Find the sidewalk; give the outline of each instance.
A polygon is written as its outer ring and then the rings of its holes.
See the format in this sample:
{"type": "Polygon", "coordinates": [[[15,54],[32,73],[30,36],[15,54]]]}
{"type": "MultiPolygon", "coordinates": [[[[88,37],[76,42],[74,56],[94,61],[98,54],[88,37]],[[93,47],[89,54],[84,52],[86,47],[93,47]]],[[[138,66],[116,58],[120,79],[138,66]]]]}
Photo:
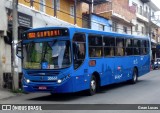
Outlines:
{"type": "Polygon", "coordinates": [[[13,93],[9,90],[4,89],[0,89],[0,101],[2,99],[11,97],[17,95],[13,93]]]}

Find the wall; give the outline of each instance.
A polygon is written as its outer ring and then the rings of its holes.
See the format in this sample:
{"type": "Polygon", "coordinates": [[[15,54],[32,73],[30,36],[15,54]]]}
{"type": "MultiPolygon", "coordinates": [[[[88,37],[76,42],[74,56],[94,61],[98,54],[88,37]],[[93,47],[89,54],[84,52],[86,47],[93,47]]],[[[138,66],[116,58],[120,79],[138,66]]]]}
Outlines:
{"type": "Polygon", "coordinates": [[[114,14],[115,13],[117,14],[120,15],[126,19],[126,20],[131,21],[131,20],[136,18],[135,13],[135,8],[133,7],[131,7],[127,4],[129,4],[128,0],[112,0],[112,2],[109,2],[95,6],[95,13],[100,14],[98,13],[110,11],[112,10],[114,14]]]}
{"type": "Polygon", "coordinates": [[[119,33],[124,33],[125,34],[125,32],[123,30],[124,25],[126,28],[127,26],[127,34],[131,34],[131,26],[127,25],[128,24],[118,23],[118,29],[119,27],[118,32],[119,33]]]}
{"type": "Polygon", "coordinates": [[[4,36],[6,35],[7,27],[7,16],[4,3],[7,1],[1,0],[0,1],[0,15],[1,13],[0,20],[0,88],[2,88],[3,82],[3,72],[10,70],[10,63],[7,61],[10,60],[10,57],[7,56],[12,52],[8,51],[10,50],[10,46],[9,45],[3,46],[5,45],[4,42],[4,36]]]}
{"type": "Polygon", "coordinates": [[[129,7],[128,3],[129,5],[128,0],[122,0],[124,1],[120,0],[112,0],[112,8],[114,12],[120,15],[126,19],[126,20],[131,21],[132,19],[136,19],[135,10],[134,8],[129,7]]]}
{"type": "MultiPolygon", "coordinates": [[[[70,15],[70,6],[74,6],[74,2],[71,0],[59,0],[60,2],[60,11],[57,11],[57,18],[58,18],[64,21],[68,22],[72,24],[74,24],[74,17],[70,15]]],[[[49,15],[54,16],[54,9],[51,7],[53,7],[52,2],[54,1],[50,0],[46,0],[45,5],[46,5],[45,10],[44,14],[45,13],[49,15]]],[[[77,7],[78,11],[77,9],[77,18],[78,16],[77,21],[77,25],[80,27],[82,27],[82,11],[81,4],[78,4],[77,7]]],[[[39,0],[35,0],[35,1],[39,3],[36,3],[35,2],[33,6],[34,8],[34,9],[39,11],[40,10],[39,7],[40,9],[39,0]]],[[[29,5],[26,1],[25,3],[24,0],[19,0],[19,3],[23,4],[27,6],[30,6],[30,3],[29,5]]]]}
{"type": "Polygon", "coordinates": [[[0,0],[0,15],[1,13],[0,20],[0,31],[3,31],[4,35],[6,34],[7,26],[7,20],[6,11],[1,9],[5,9],[4,3],[6,2],[4,0],[0,0]]]}
{"type": "Polygon", "coordinates": [[[135,29],[136,26],[133,27],[133,34],[135,35],[146,36],[146,31],[147,33],[146,29],[147,31],[145,24],[144,23],[137,20],[138,28],[138,30],[136,32],[135,29]],[[144,34],[142,34],[142,27],[144,27],[144,34]]]}
{"type": "Polygon", "coordinates": [[[98,30],[99,30],[99,25],[103,25],[104,27],[104,31],[111,31],[111,26],[110,28],[109,21],[108,20],[102,17],[94,15],[92,15],[91,19],[92,17],[91,21],[92,19],[91,28],[91,29],[98,30]]]}

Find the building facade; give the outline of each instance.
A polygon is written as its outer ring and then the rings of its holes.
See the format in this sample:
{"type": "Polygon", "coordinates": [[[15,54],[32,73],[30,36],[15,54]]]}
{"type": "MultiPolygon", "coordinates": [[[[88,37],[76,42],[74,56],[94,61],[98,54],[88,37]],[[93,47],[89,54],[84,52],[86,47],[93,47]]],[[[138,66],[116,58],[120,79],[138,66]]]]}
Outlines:
{"type": "Polygon", "coordinates": [[[157,30],[159,27],[156,21],[156,19],[155,12],[159,10],[160,10],[151,0],[129,0],[129,4],[130,6],[134,6],[136,9],[136,24],[137,25],[133,26],[133,34],[138,35],[145,36],[149,36],[151,39],[151,45],[152,55],[152,59],[155,59],[156,57],[156,49],[158,34],[157,30]]]}
{"type": "Polygon", "coordinates": [[[129,1],[127,0],[110,0],[109,2],[98,5],[95,5],[94,8],[94,12],[97,14],[109,19],[111,19],[112,23],[112,31],[115,32],[121,33],[132,34],[132,26],[134,26],[135,22],[134,24],[136,17],[135,12],[135,8],[131,6],[127,5],[129,4],[129,1]]]}
{"type": "Polygon", "coordinates": [[[111,31],[112,29],[111,24],[112,24],[110,20],[107,19],[102,16],[92,13],[93,14],[88,15],[90,14],[83,14],[83,19],[82,23],[83,23],[82,27],[85,28],[89,28],[94,30],[105,31],[111,31]],[[89,16],[91,19],[91,23],[89,20],[89,16]]]}
{"type": "Polygon", "coordinates": [[[74,2],[75,4],[74,0],[35,0],[31,2],[25,2],[28,0],[19,0],[19,4],[22,4],[29,7],[32,7],[33,10],[39,11],[45,14],[47,14],[51,16],[53,16],[59,19],[67,22],[72,24],[76,24],[77,26],[82,27],[82,11],[81,2],[76,1],[76,9],[79,9],[77,10],[76,11],[76,23],[74,23],[74,2]],[[55,7],[56,5],[56,9],[55,7]]]}
{"type": "Polygon", "coordinates": [[[109,19],[111,19],[112,23],[112,31],[120,33],[132,34],[134,35],[145,36],[149,36],[151,39],[152,56],[152,60],[156,58],[156,49],[158,34],[157,35],[157,30],[159,27],[157,24],[156,19],[155,12],[159,10],[160,10],[151,0],[110,0],[109,2],[94,6],[94,12],[99,15],[103,16],[109,19]]]}

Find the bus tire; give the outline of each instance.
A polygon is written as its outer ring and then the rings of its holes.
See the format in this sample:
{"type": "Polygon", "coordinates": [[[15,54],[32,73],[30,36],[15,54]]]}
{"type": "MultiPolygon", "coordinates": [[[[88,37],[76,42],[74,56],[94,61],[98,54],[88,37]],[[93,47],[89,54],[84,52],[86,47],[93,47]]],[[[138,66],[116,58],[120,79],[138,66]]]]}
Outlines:
{"type": "Polygon", "coordinates": [[[95,75],[92,75],[91,78],[90,83],[90,87],[88,91],[88,95],[91,96],[95,94],[97,89],[97,81],[95,75]]]}
{"type": "Polygon", "coordinates": [[[138,80],[138,72],[136,68],[134,68],[133,73],[133,74],[132,78],[130,82],[131,84],[135,84],[138,80]]]}

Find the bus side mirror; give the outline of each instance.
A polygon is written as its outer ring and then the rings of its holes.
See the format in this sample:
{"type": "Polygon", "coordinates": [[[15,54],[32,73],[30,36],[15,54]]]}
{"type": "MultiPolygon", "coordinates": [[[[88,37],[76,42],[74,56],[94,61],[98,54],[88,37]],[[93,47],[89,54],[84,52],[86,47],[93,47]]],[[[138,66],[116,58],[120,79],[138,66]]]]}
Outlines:
{"type": "Polygon", "coordinates": [[[17,43],[16,46],[16,56],[21,59],[23,59],[22,54],[22,52],[21,41],[17,43]]]}

